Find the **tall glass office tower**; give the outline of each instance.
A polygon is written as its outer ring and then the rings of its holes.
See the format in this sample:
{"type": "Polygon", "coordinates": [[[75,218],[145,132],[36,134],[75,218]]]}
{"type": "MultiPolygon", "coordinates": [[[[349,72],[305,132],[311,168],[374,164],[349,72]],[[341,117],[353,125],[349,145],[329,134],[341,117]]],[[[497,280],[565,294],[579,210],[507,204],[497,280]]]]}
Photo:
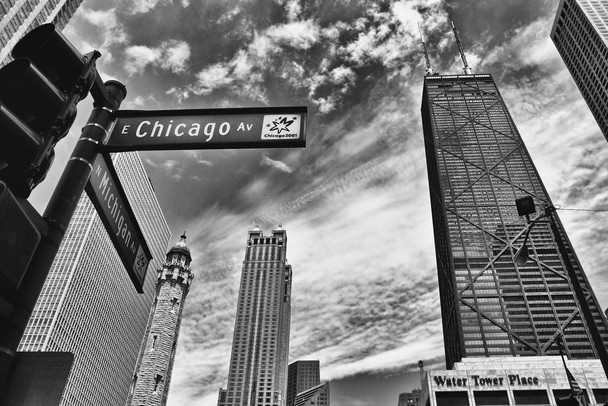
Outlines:
{"type": "Polygon", "coordinates": [[[161,268],[170,236],[170,232],[139,156],[136,152],[115,154],[114,164],[153,257],[148,269],[142,294],[137,293],[95,209],[87,196],[83,195],[65,235],[19,346],[18,351],[67,351],[75,353],[75,360],[60,404],[67,406],[110,405],[125,405],[150,310],[156,295],[156,269],[161,268]]]}
{"type": "Polygon", "coordinates": [[[249,231],[244,263],[243,264],[230,363],[227,389],[220,389],[218,402],[218,406],[285,406],[291,309],[291,292],[292,270],[290,265],[286,264],[286,232],[280,226],[265,237],[259,227],[249,231]]]}
{"type": "Polygon", "coordinates": [[[26,33],[32,29],[45,23],[53,23],[61,30],[66,26],[68,22],[82,2],[82,0],[0,0],[0,67],[10,61],[10,52],[19,39],[26,33]]]}
{"type": "MultiPolygon", "coordinates": [[[[573,291],[548,223],[539,223],[533,228],[528,243],[532,259],[522,266],[516,266],[513,259],[515,252],[522,245],[526,229],[526,222],[518,216],[514,199],[529,195],[533,197],[538,208],[551,202],[491,74],[425,76],[422,103],[422,117],[429,179],[447,368],[464,357],[546,355],[559,354],[555,339],[563,334],[566,353],[571,358],[596,358],[597,354],[573,291]]],[[[608,334],[603,316],[579,262],[558,219],[558,227],[579,280],[582,285],[604,342],[608,344],[608,334]]]]}
{"type": "Polygon", "coordinates": [[[604,136],[608,139],[608,3],[604,0],[561,0],[556,15],[550,36],[590,109],[604,136]]]}

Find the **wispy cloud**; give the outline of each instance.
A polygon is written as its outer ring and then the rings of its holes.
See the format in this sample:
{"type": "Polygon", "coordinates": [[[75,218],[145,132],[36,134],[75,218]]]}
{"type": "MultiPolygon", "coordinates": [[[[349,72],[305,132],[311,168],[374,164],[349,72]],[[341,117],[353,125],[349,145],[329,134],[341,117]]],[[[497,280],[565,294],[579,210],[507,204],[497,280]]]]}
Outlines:
{"type": "Polygon", "coordinates": [[[293,169],[283,162],[277,160],[273,160],[266,155],[264,155],[262,159],[261,164],[267,166],[275,168],[279,170],[288,173],[292,173],[293,169]]]}

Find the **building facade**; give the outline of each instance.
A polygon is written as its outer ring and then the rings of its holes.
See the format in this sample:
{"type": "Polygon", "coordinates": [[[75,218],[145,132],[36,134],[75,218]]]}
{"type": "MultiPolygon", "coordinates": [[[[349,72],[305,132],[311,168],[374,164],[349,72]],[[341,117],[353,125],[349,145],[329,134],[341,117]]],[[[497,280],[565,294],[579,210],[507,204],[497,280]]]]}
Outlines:
{"type": "MultiPolygon", "coordinates": [[[[597,353],[578,304],[549,224],[540,222],[533,228],[527,243],[531,253],[531,260],[521,267],[514,264],[514,254],[522,246],[527,228],[526,222],[517,215],[515,199],[525,196],[532,196],[538,208],[551,203],[547,193],[491,75],[490,74],[425,76],[422,105],[422,115],[432,211],[447,368],[464,357],[519,356],[555,355],[559,353],[555,340],[563,335],[567,356],[574,359],[597,358],[597,353]]],[[[608,344],[608,334],[603,315],[559,219],[557,225],[604,342],[608,344]]]]}
{"type": "Polygon", "coordinates": [[[560,0],[558,8],[550,36],[590,109],[604,136],[608,139],[608,3],[601,0],[560,0]]]}
{"type": "Polygon", "coordinates": [[[294,402],[294,406],[330,406],[330,394],[329,381],[309,389],[302,392],[297,395],[294,402]]]}
{"type": "Polygon", "coordinates": [[[170,249],[166,256],[166,260],[162,267],[157,270],[156,293],[156,298],[152,307],[130,390],[127,406],[162,406],[166,405],[176,350],[184,303],[194,276],[190,268],[191,260],[191,255],[186,243],[186,237],[184,232],[179,242],[170,249]]]}
{"type": "Polygon", "coordinates": [[[293,406],[295,401],[296,395],[304,391],[320,385],[320,362],[317,360],[298,360],[288,365],[287,391],[286,406],[293,406]]]}
{"type": "Polygon", "coordinates": [[[0,66],[10,62],[10,52],[19,39],[32,29],[40,25],[47,23],[54,23],[59,30],[63,30],[83,0],[0,0],[0,66]]]}
{"type": "Polygon", "coordinates": [[[411,392],[407,392],[401,393],[400,392],[398,402],[398,406],[420,406],[422,391],[421,389],[415,389],[411,392]]]}
{"type": "Polygon", "coordinates": [[[284,406],[286,388],[291,309],[291,294],[292,272],[291,266],[286,263],[287,234],[280,226],[268,236],[264,236],[261,230],[257,227],[249,231],[240,284],[227,388],[219,390],[218,406],[284,406]]]}
{"type": "Polygon", "coordinates": [[[87,196],[83,195],[65,235],[19,346],[18,351],[69,351],[76,355],[61,404],[66,406],[109,405],[125,405],[151,307],[155,297],[156,272],[150,271],[160,267],[171,234],[138,154],[130,152],[115,155],[114,164],[153,257],[144,282],[143,294],[137,293],[106,230],[87,196]]]}
{"type": "MultiPolygon", "coordinates": [[[[556,399],[568,398],[571,393],[571,384],[562,360],[559,356],[532,356],[534,357],[481,358],[468,358],[455,363],[452,370],[434,370],[428,371],[424,380],[420,404],[426,406],[470,406],[493,405],[539,405],[556,406],[556,399]]],[[[589,406],[602,405],[608,400],[608,381],[599,360],[570,360],[565,363],[577,385],[581,388],[589,406]]]]}

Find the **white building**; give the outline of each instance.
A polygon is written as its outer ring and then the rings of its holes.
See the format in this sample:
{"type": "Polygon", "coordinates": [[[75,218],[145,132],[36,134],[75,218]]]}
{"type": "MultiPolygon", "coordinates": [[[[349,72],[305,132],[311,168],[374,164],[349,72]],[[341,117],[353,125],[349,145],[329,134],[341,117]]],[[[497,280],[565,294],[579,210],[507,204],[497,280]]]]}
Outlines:
{"type": "Polygon", "coordinates": [[[82,2],[82,0],[0,0],[0,67],[10,61],[10,52],[19,39],[32,29],[40,25],[47,23],[54,23],[60,31],[66,26],[68,22],[82,2]]]}
{"type": "Polygon", "coordinates": [[[126,401],[150,310],[156,294],[156,269],[161,267],[171,234],[137,152],[116,154],[114,164],[153,257],[144,282],[143,294],[137,293],[118,254],[92,204],[86,195],[82,197],[65,235],[20,344],[18,351],[66,351],[74,353],[75,359],[62,399],[61,406],[123,405],[126,401]]]}
{"type": "Polygon", "coordinates": [[[227,388],[219,390],[218,406],[285,406],[286,394],[291,307],[291,293],[292,271],[291,266],[286,263],[286,249],[287,239],[286,232],[280,226],[265,237],[259,227],[249,231],[241,278],[227,388]]]}
{"type": "Polygon", "coordinates": [[[559,4],[550,36],[591,111],[605,137],[608,138],[608,3],[604,0],[561,0],[559,4]]]}

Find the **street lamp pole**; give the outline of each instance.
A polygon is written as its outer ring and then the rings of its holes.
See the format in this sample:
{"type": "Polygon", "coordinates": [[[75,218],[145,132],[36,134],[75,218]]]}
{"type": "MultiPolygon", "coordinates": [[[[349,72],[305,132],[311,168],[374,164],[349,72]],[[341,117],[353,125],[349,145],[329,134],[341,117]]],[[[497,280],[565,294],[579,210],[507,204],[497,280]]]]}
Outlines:
{"type": "MultiPolygon", "coordinates": [[[[585,321],[587,325],[594,345],[606,375],[608,378],[608,353],[599,332],[583,290],[567,251],[562,237],[558,228],[554,213],[557,209],[551,205],[546,205],[543,213],[535,220],[530,223],[530,227],[528,233],[541,217],[547,217],[549,221],[554,238],[564,263],[566,272],[571,283],[585,321]]],[[[521,199],[533,199],[529,196],[519,199],[517,203],[519,214],[526,216],[526,221],[529,222],[528,215],[534,212],[527,213],[519,211],[521,199]]],[[[524,245],[518,251],[515,256],[518,257],[519,251],[527,248],[524,241],[524,245]]]]}

